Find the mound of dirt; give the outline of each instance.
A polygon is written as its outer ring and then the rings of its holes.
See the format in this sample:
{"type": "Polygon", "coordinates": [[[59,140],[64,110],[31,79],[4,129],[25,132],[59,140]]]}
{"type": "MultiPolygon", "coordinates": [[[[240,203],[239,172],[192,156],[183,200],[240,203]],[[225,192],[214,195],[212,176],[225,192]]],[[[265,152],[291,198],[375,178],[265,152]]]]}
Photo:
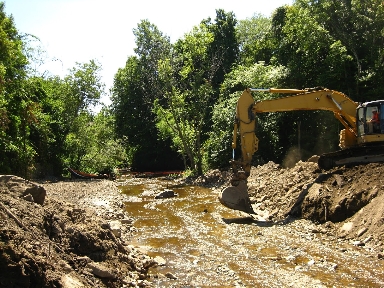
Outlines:
{"type": "MultiPolygon", "coordinates": [[[[251,174],[248,178],[248,190],[254,210],[260,217],[274,222],[283,221],[290,217],[308,219],[329,229],[339,237],[355,240],[362,245],[368,241],[383,248],[384,236],[384,178],[384,165],[380,163],[374,163],[349,167],[339,167],[329,171],[321,171],[316,163],[299,161],[293,168],[284,168],[277,164],[270,162],[262,166],[252,167],[251,174]]],[[[228,172],[220,172],[216,170],[211,172],[204,177],[196,181],[201,184],[226,182],[223,186],[230,186],[228,172]]]]}
{"type": "Polygon", "coordinates": [[[125,217],[122,207],[122,196],[115,183],[107,180],[79,181],[66,181],[54,183],[33,183],[15,176],[0,176],[0,189],[1,193],[0,206],[0,249],[1,253],[0,266],[1,272],[0,287],[114,287],[133,286],[151,286],[146,279],[148,269],[158,263],[152,259],[128,244],[132,220],[125,217]]]}

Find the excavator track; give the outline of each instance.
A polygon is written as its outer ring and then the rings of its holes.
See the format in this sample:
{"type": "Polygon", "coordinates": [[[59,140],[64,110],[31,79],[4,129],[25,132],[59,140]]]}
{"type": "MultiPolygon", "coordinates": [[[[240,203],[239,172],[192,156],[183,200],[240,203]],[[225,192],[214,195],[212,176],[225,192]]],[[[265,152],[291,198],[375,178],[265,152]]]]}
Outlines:
{"type": "Polygon", "coordinates": [[[324,154],[319,157],[318,164],[320,169],[328,170],[334,168],[332,167],[347,165],[355,165],[371,163],[384,162],[384,145],[373,145],[369,146],[354,147],[345,149],[334,152],[324,154]]]}

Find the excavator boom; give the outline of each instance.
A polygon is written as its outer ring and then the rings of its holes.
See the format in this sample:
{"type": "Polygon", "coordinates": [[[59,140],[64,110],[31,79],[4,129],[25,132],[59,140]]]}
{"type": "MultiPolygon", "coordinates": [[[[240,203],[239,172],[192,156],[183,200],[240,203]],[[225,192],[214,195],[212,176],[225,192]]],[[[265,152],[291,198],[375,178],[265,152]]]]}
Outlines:
{"type": "MultiPolygon", "coordinates": [[[[271,93],[297,93],[296,95],[255,102],[252,107],[252,114],[255,115],[259,113],[295,111],[302,110],[323,110],[332,111],[344,126],[346,129],[351,129],[357,137],[356,128],[356,108],[358,107],[358,103],[354,102],[343,93],[322,88],[314,88],[312,89],[301,90],[291,89],[269,89],[271,93]]],[[[255,89],[244,90],[243,94],[249,93],[255,89]]]]}

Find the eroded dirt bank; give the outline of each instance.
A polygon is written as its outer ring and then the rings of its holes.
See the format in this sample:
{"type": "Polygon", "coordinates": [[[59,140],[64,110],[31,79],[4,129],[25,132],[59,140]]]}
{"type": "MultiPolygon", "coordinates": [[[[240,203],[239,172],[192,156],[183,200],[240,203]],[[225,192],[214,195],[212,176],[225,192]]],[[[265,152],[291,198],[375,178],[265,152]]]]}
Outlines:
{"type": "Polygon", "coordinates": [[[18,177],[5,175],[0,177],[1,198],[0,203],[0,248],[1,252],[0,263],[1,274],[0,279],[0,287],[103,287],[148,286],[146,278],[148,269],[157,263],[153,259],[143,254],[129,244],[130,230],[132,219],[125,217],[123,206],[123,198],[115,183],[107,180],[85,180],[53,182],[46,182],[35,184],[18,177]],[[34,202],[34,198],[43,201],[43,205],[34,202]],[[35,187],[45,187],[46,195],[42,190],[35,187]]]}
{"type": "MultiPolygon", "coordinates": [[[[46,190],[46,195],[29,182],[14,176],[0,176],[0,187],[2,195],[0,201],[0,232],[1,266],[0,287],[125,287],[156,286],[158,282],[170,287],[202,287],[211,284],[244,287],[259,286],[279,287],[301,285],[307,287],[331,287],[340,276],[340,284],[359,286],[361,282],[373,287],[383,286],[384,195],[383,164],[372,164],[347,168],[343,167],[326,172],[318,170],[316,164],[299,162],[294,168],[284,169],[273,163],[253,168],[249,180],[249,190],[260,221],[245,224],[224,216],[226,207],[209,206],[198,211],[200,216],[194,218],[182,209],[176,211],[186,219],[184,226],[205,219],[189,229],[197,245],[190,265],[184,272],[182,267],[189,259],[167,261],[166,257],[152,258],[130,244],[136,233],[133,225],[138,219],[132,218],[125,208],[125,203],[130,200],[117,188],[122,183],[106,180],[45,182],[36,183],[46,190]],[[167,262],[168,275],[149,271],[167,262]],[[218,237],[224,246],[218,249],[210,240],[218,237]],[[215,254],[218,250],[224,258],[220,260],[215,254]],[[343,267],[342,261],[347,261],[350,267],[343,267]],[[34,203],[43,199],[43,204],[34,203]]],[[[189,179],[188,183],[211,187],[213,200],[230,178],[230,172],[211,171],[204,177],[189,179]]],[[[172,206],[173,199],[161,201],[163,207],[172,206]]],[[[160,209],[153,203],[150,209],[160,209]]],[[[181,184],[180,179],[174,184],[181,184]]]]}
{"type": "Polygon", "coordinates": [[[319,224],[323,227],[333,227],[338,237],[369,242],[380,251],[383,247],[384,237],[384,165],[380,163],[373,163],[366,165],[361,165],[348,168],[344,167],[339,167],[329,171],[320,171],[315,163],[307,162],[298,162],[294,168],[288,169],[283,169],[274,163],[269,163],[265,165],[253,168],[249,183],[249,193],[253,196],[254,208],[267,219],[275,221],[285,219],[288,215],[306,219],[319,224]]]}

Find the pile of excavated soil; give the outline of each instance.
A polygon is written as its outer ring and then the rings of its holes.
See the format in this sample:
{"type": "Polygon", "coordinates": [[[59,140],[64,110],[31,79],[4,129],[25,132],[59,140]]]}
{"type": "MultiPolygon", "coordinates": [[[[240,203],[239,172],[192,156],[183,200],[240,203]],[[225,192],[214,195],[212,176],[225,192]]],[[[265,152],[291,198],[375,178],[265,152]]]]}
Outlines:
{"type": "Polygon", "coordinates": [[[44,183],[36,184],[15,176],[2,175],[0,179],[0,189],[1,193],[0,206],[0,267],[1,271],[0,282],[0,287],[100,287],[151,286],[147,279],[148,268],[157,264],[155,260],[143,254],[128,243],[131,232],[132,220],[124,216],[122,196],[114,182],[107,180],[79,181],[63,181],[55,183],[44,183]]]}
{"type": "Polygon", "coordinates": [[[255,209],[266,218],[277,221],[288,216],[299,217],[328,226],[334,226],[336,234],[340,237],[344,237],[363,242],[370,241],[379,246],[383,246],[384,236],[384,166],[381,162],[351,167],[339,167],[329,171],[320,171],[315,163],[307,162],[300,162],[290,169],[284,169],[273,163],[253,168],[248,182],[250,194],[253,200],[255,209]]]}
{"type": "MultiPolygon", "coordinates": [[[[129,244],[135,232],[131,223],[136,220],[128,218],[124,209],[125,196],[118,188],[118,182],[102,180],[42,182],[34,183],[15,176],[0,175],[0,258],[0,287],[124,287],[151,286],[148,271],[150,267],[160,264],[163,259],[153,259],[129,244]]],[[[341,167],[328,171],[319,171],[317,164],[309,162],[299,162],[292,168],[284,168],[271,162],[261,166],[252,167],[248,185],[253,207],[259,217],[272,222],[285,221],[291,217],[307,219],[318,225],[319,229],[338,237],[353,240],[356,245],[365,245],[368,241],[371,246],[377,248],[379,258],[383,258],[384,224],[384,165],[379,163],[350,167],[341,167]]],[[[231,172],[214,170],[196,179],[186,179],[186,183],[213,187],[217,190],[229,185],[231,172]]]]}

